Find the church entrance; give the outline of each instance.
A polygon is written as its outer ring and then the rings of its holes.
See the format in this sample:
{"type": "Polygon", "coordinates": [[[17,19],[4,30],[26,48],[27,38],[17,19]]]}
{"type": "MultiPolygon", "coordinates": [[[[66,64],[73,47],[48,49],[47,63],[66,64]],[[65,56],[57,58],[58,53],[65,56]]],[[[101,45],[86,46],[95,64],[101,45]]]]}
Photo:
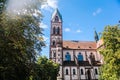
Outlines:
{"type": "Polygon", "coordinates": [[[88,80],[91,80],[91,74],[89,69],[87,72],[87,74],[88,80]]]}

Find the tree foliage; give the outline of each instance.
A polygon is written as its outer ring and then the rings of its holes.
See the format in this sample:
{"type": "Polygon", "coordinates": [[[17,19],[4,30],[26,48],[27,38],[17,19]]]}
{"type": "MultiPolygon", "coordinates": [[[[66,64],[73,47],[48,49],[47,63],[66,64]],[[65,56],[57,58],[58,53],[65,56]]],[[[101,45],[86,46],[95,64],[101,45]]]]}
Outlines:
{"type": "Polygon", "coordinates": [[[10,14],[6,13],[4,9],[5,1],[8,1],[6,0],[1,0],[0,2],[2,5],[0,3],[0,9],[1,13],[0,14],[0,80],[29,80],[29,76],[31,75],[33,71],[33,67],[35,63],[36,55],[39,52],[37,51],[41,51],[41,49],[44,45],[45,47],[44,41],[40,40],[39,37],[40,39],[43,35],[43,28],[42,30],[39,26],[39,24],[41,17],[37,18],[35,16],[31,15],[33,13],[26,15],[21,15],[23,16],[15,15],[14,17],[9,15],[10,14]]]}
{"type": "MultiPolygon", "coordinates": [[[[41,19],[41,13],[37,13],[34,11],[39,10],[38,4],[39,5],[40,3],[40,5],[46,0],[25,0],[28,1],[37,1],[32,5],[23,5],[25,6],[22,10],[26,11],[26,10],[28,11],[27,14],[22,14],[22,12],[17,11],[21,14],[16,14],[14,15],[9,12],[6,11],[6,1],[11,1],[9,0],[0,0],[0,80],[56,80],[57,74],[59,69],[59,65],[55,63],[54,63],[50,60],[49,60],[45,57],[40,57],[37,61],[36,57],[38,52],[39,53],[42,49],[41,48],[46,45],[45,44],[42,35],[43,37],[43,29],[39,27],[39,26],[41,19]]],[[[23,3],[26,4],[28,3],[23,3]]]]}
{"type": "Polygon", "coordinates": [[[57,77],[57,76],[59,69],[59,64],[52,62],[54,61],[49,60],[45,57],[39,57],[36,63],[35,67],[36,75],[35,73],[32,77],[32,80],[58,80],[56,79],[57,77]]]}
{"type": "Polygon", "coordinates": [[[102,38],[104,43],[105,48],[101,50],[100,51],[101,54],[103,55],[105,64],[101,67],[101,71],[100,80],[119,80],[120,78],[120,26],[118,25],[114,26],[106,26],[102,34],[102,38]]]}
{"type": "Polygon", "coordinates": [[[3,12],[5,5],[6,0],[0,0],[0,14],[3,12]]]}

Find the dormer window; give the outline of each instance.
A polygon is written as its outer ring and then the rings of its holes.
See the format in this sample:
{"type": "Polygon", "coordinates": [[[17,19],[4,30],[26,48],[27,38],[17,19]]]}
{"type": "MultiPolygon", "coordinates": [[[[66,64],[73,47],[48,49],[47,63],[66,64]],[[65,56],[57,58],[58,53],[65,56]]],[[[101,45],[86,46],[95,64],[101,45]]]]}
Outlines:
{"type": "Polygon", "coordinates": [[[91,48],[91,46],[88,47],[91,48]]]}
{"type": "Polygon", "coordinates": [[[67,45],[66,48],[69,48],[67,45]]]}
{"type": "Polygon", "coordinates": [[[59,20],[58,16],[55,17],[55,22],[58,22],[59,20]]]}

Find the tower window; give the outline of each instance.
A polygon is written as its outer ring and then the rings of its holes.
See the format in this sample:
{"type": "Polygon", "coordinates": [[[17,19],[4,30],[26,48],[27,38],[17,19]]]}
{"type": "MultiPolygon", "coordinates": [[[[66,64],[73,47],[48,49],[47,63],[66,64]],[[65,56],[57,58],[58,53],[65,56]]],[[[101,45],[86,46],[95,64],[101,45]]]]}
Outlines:
{"type": "Polygon", "coordinates": [[[95,74],[98,75],[98,71],[99,70],[95,69],[95,74]]]}
{"type": "Polygon", "coordinates": [[[58,16],[55,17],[55,22],[58,22],[59,20],[58,16]]]}
{"type": "Polygon", "coordinates": [[[73,69],[73,75],[77,74],[76,73],[75,69],[73,69]]]}
{"type": "Polygon", "coordinates": [[[68,69],[66,69],[66,75],[68,75],[68,69]]]}
{"type": "Polygon", "coordinates": [[[53,46],[55,46],[55,41],[53,41],[53,46]]]}
{"type": "Polygon", "coordinates": [[[56,53],[54,51],[53,56],[54,57],[56,57],[56,53]]]}
{"type": "Polygon", "coordinates": [[[67,61],[71,61],[71,56],[68,51],[65,56],[65,60],[67,61]]]}
{"type": "Polygon", "coordinates": [[[83,61],[83,56],[80,52],[78,55],[78,61],[83,61]]]}
{"type": "Polygon", "coordinates": [[[53,34],[55,34],[55,26],[53,29],[53,34]]]}
{"type": "Polygon", "coordinates": [[[58,35],[59,33],[60,35],[60,28],[58,27],[56,31],[58,35]]]}
{"type": "Polygon", "coordinates": [[[80,69],[80,70],[81,75],[85,74],[83,73],[83,69],[80,69]]]}
{"type": "Polygon", "coordinates": [[[88,47],[91,48],[91,46],[88,47]]]}

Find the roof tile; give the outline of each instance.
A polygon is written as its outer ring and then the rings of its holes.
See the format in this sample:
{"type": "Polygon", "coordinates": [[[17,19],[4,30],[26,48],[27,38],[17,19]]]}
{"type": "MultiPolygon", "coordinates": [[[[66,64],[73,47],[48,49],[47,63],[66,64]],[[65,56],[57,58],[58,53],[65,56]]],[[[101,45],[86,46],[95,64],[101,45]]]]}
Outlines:
{"type": "Polygon", "coordinates": [[[74,49],[96,49],[97,47],[96,42],[92,41],[63,41],[63,48],[74,49]]]}

